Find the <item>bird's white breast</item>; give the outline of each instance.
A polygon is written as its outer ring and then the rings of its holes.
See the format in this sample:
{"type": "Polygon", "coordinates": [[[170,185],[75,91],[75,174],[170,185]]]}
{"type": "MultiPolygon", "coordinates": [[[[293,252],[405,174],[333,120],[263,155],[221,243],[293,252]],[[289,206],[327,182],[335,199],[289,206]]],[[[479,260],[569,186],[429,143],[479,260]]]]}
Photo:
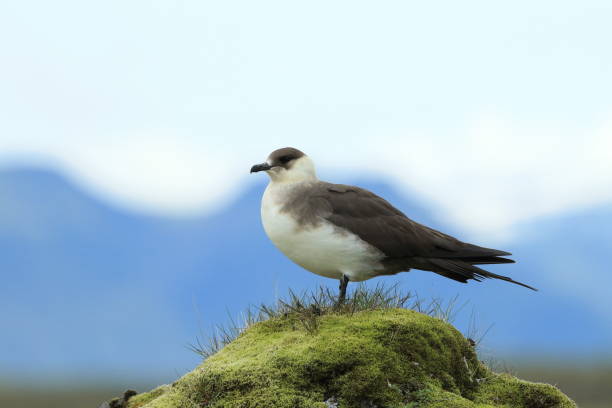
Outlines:
{"type": "Polygon", "coordinates": [[[265,191],[262,201],[261,213],[264,230],[273,243],[288,257],[297,264],[314,273],[331,278],[340,279],[343,274],[348,276],[351,281],[361,281],[376,276],[383,268],[380,261],[384,256],[378,250],[348,231],[340,229],[324,219],[314,225],[300,225],[290,212],[281,211],[283,199],[292,187],[291,184],[270,183],[265,191]]]}

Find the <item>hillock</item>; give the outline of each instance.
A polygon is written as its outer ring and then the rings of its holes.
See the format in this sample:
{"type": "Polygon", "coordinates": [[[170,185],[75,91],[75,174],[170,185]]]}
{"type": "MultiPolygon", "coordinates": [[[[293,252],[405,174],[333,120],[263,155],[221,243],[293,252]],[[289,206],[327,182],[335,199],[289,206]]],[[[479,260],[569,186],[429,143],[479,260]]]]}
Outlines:
{"type": "Polygon", "coordinates": [[[330,294],[323,291],[308,298],[293,296],[290,302],[283,302],[276,308],[261,308],[257,315],[251,315],[247,327],[234,339],[230,332],[210,343],[209,348],[200,349],[207,357],[201,365],[175,382],[135,396],[115,405],[131,408],[190,408],[194,407],[229,408],[379,408],[514,407],[535,408],[576,407],[573,402],[552,385],[527,382],[506,374],[494,373],[478,359],[473,343],[440,316],[440,307],[424,310],[420,302],[414,311],[405,307],[409,298],[381,289],[372,290],[358,289],[345,304],[335,304],[330,294]]]}

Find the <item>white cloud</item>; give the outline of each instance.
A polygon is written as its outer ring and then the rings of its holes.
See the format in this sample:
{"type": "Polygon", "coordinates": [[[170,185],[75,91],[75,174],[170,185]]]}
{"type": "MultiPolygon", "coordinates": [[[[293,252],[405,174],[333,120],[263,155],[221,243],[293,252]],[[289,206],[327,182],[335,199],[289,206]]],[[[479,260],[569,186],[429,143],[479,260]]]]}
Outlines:
{"type": "Polygon", "coordinates": [[[592,130],[569,130],[554,124],[513,123],[498,116],[487,114],[475,119],[465,130],[458,130],[456,136],[413,134],[406,132],[406,137],[388,136],[369,147],[380,157],[386,157],[388,165],[374,167],[385,172],[409,191],[414,191],[430,200],[448,220],[477,234],[505,236],[510,233],[513,225],[533,218],[612,201],[612,120],[592,130]]]}
{"type": "MultiPolygon", "coordinates": [[[[94,143],[89,143],[76,146],[74,153],[65,158],[73,174],[99,191],[125,204],[152,211],[180,214],[211,209],[235,193],[239,176],[232,167],[231,158],[223,151],[210,149],[171,132],[164,134],[147,134],[117,136],[94,143]]],[[[245,165],[243,173],[248,172],[245,165]]]]}
{"type": "MultiPolygon", "coordinates": [[[[432,206],[438,216],[463,231],[460,238],[485,242],[492,247],[499,241],[511,239],[514,226],[538,217],[612,202],[612,119],[590,128],[575,129],[558,124],[513,121],[494,114],[483,114],[456,131],[453,137],[441,131],[370,129],[356,139],[315,135],[307,140],[274,135],[238,140],[225,140],[221,137],[197,138],[178,130],[142,130],[84,138],[71,138],[59,143],[51,139],[0,139],[0,162],[42,162],[61,169],[87,189],[112,202],[135,210],[161,214],[180,215],[211,212],[241,193],[246,180],[266,179],[260,174],[249,177],[248,171],[251,165],[264,159],[270,150],[286,145],[293,145],[307,152],[331,182],[337,178],[388,177],[393,185],[432,206]]],[[[571,288],[571,297],[594,293],[587,300],[599,310],[604,310],[608,302],[584,280],[577,284],[573,278],[550,281],[563,288],[571,288]]],[[[572,277],[573,266],[564,264],[556,278],[572,277]]],[[[599,272],[594,268],[587,268],[594,276],[599,272]]]]}
{"type": "MultiPolygon", "coordinates": [[[[333,180],[335,171],[352,172],[355,179],[365,171],[371,177],[387,177],[405,193],[416,194],[431,205],[440,217],[473,235],[489,239],[510,237],[513,226],[533,218],[612,201],[612,120],[590,130],[567,129],[560,125],[511,122],[498,115],[484,114],[469,123],[452,137],[441,132],[393,131],[381,136],[376,128],[356,141],[343,138],[327,141],[318,136],[308,140],[291,139],[286,143],[304,149],[333,180]]],[[[270,150],[284,146],[282,136],[262,136],[250,141],[196,138],[175,130],[142,131],[85,139],[75,139],[65,144],[24,142],[0,145],[0,151],[27,152],[51,159],[87,188],[124,206],[144,211],[180,215],[211,211],[240,194],[244,183],[255,180],[248,175],[250,165],[263,160],[270,150]]]]}
{"type": "Polygon", "coordinates": [[[4,158],[14,162],[16,153],[19,161],[32,162],[56,168],[66,173],[75,181],[86,189],[116,204],[136,210],[152,213],[182,215],[213,210],[239,193],[238,185],[243,175],[248,174],[249,165],[245,164],[239,168],[240,164],[247,162],[215,146],[209,146],[177,132],[178,131],[144,131],[87,139],[71,140],[66,143],[24,143],[0,144],[0,152],[11,153],[4,158]]]}

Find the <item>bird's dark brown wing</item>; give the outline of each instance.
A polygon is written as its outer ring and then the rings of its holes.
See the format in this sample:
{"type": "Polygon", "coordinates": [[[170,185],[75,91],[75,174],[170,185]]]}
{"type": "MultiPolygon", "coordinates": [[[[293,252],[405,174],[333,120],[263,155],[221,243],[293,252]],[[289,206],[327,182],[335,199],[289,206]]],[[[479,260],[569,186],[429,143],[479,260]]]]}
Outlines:
{"type": "Polygon", "coordinates": [[[511,263],[515,261],[501,257],[511,253],[466,243],[448,235],[418,223],[410,219],[384,199],[367,190],[353,186],[325,183],[321,183],[315,194],[311,195],[310,200],[316,200],[313,204],[326,210],[320,214],[330,222],[357,235],[363,240],[377,248],[386,255],[386,262],[400,269],[414,268],[432,271],[453,279],[464,282],[468,279],[494,278],[506,280],[523,286],[530,287],[503,276],[497,275],[474,266],[480,264],[511,263]]]}
{"type": "Polygon", "coordinates": [[[327,220],[340,227],[348,230],[382,251],[387,257],[394,258],[416,257],[447,258],[484,258],[511,255],[506,252],[492,249],[484,248],[462,242],[448,235],[415,222],[382,198],[367,190],[358,187],[332,184],[327,184],[325,190],[318,196],[327,202],[329,211],[325,216],[327,220]]]}

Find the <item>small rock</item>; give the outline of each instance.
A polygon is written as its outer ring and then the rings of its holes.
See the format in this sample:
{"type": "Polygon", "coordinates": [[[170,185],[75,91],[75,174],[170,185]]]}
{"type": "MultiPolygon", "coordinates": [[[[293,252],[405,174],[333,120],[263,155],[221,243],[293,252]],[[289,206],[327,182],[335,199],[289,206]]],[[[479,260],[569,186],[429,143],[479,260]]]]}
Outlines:
{"type": "Polygon", "coordinates": [[[325,401],[325,403],[327,406],[327,408],[338,408],[338,404],[339,404],[336,398],[335,397],[331,397],[325,401]]]}
{"type": "Polygon", "coordinates": [[[121,398],[115,398],[108,402],[103,403],[97,408],[127,408],[127,404],[129,399],[133,396],[139,394],[133,390],[126,390],[121,398]]]}

